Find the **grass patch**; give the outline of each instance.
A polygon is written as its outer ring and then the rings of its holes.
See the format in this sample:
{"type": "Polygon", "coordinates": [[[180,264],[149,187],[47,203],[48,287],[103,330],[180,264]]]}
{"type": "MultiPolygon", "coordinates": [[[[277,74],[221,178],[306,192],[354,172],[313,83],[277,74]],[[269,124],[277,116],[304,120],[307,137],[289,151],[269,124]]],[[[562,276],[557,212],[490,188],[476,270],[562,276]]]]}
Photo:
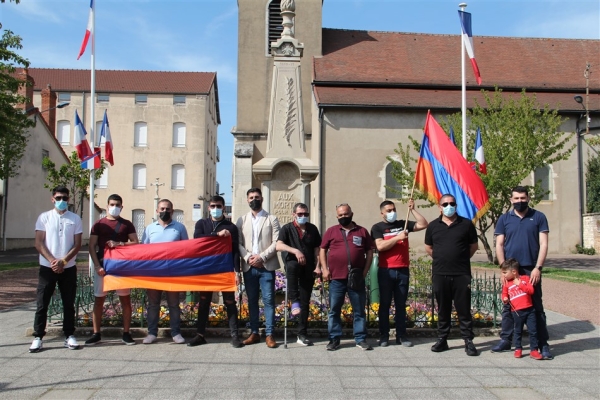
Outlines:
{"type": "MultiPolygon", "coordinates": [[[[600,285],[600,273],[591,272],[557,268],[544,267],[543,272],[543,277],[553,279],[570,282],[596,285],[600,285]]],[[[479,268],[491,269],[497,271],[497,275],[500,276],[500,271],[498,266],[493,264],[481,262],[473,262],[471,266],[479,268]]]]}
{"type": "Polygon", "coordinates": [[[0,271],[6,271],[20,269],[36,267],[40,266],[38,262],[23,262],[25,263],[4,264],[0,264],[0,271]]]}

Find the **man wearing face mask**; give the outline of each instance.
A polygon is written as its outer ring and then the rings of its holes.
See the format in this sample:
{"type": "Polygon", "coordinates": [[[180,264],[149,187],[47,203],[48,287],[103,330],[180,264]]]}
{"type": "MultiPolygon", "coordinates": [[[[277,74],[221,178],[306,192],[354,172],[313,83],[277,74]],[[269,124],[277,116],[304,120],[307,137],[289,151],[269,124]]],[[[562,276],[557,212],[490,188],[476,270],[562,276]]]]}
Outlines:
{"type": "MultiPolygon", "coordinates": [[[[535,290],[532,299],[536,315],[539,350],[545,360],[553,359],[548,342],[549,336],[546,323],[546,319],[542,299],[542,269],[547,255],[549,226],[546,217],[543,213],[529,207],[529,197],[527,187],[517,186],[511,190],[511,202],[513,206],[512,210],[500,216],[494,233],[496,237],[496,255],[500,264],[510,258],[516,259],[520,266],[519,274],[530,276],[530,281],[535,290]]],[[[502,322],[501,341],[492,348],[492,352],[510,351],[514,325],[510,305],[504,305],[502,313],[502,322]]]]}
{"type": "MultiPolygon", "coordinates": [[[[101,341],[101,324],[105,298],[107,294],[103,286],[105,271],[103,267],[104,249],[139,243],[134,224],[120,216],[123,208],[122,198],[117,194],[112,194],[108,197],[107,216],[99,220],[92,227],[89,240],[90,255],[94,264],[95,271],[94,280],[94,293],[95,299],[93,311],[93,336],[84,343],[87,345],[95,345],[101,341]]],[[[123,320],[123,327],[122,342],[128,345],[136,345],[129,331],[132,311],[130,293],[130,289],[121,289],[116,291],[122,306],[123,320]]]]}
{"type": "Polygon", "coordinates": [[[325,232],[320,248],[320,259],[323,281],[330,281],[329,290],[329,299],[328,328],[330,341],[326,347],[327,351],[336,351],[340,346],[340,341],[342,333],[341,314],[341,309],[347,292],[351,303],[353,312],[353,327],[356,346],[363,350],[373,350],[366,340],[367,332],[365,309],[366,298],[365,283],[364,279],[368,273],[372,260],[374,244],[368,231],[352,221],[353,213],[350,206],[344,203],[336,206],[336,214],[339,225],[332,226],[325,232]],[[350,278],[351,274],[362,278],[360,281],[350,278]]]}
{"type": "Polygon", "coordinates": [[[239,251],[242,264],[250,317],[251,335],[243,343],[249,345],[260,342],[259,327],[259,291],[264,305],[266,344],[270,348],[276,348],[277,344],[273,335],[275,316],[275,270],[280,268],[276,247],[276,243],[279,235],[280,225],[277,217],[269,214],[262,207],[263,198],[260,188],[252,188],[247,191],[247,201],[251,211],[238,219],[236,223],[239,233],[239,251]]]}
{"type": "Polygon", "coordinates": [[[49,305],[57,284],[59,288],[63,306],[63,331],[65,335],[64,347],[71,349],[78,349],[79,345],[73,335],[75,331],[75,300],[77,288],[77,279],[76,258],[82,242],[82,223],[79,216],[67,210],[69,197],[69,191],[66,187],[58,186],[52,190],[53,209],[40,214],[35,225],[35,246],[40,255],[39,260],[40,267],[38,276],[37,295],[37,303],[34,322],[34,339],[29,349],[30,354],[38,352],[43,348],[42,340],[46,332],[47,314],[49,305]]]}
{"type": "MultiPolygon", "coordinates": [[[[146,227],[142,239],[142,243],[146,244],[151,243],[159,243],[172,242],[182,240],[188,240],[187,230],[183,224],[172,220],[173,208],[173,203],[169,200],[163,199],[159,201],[157,211],[159,218],[157,221],[150,224],[146,227]]],[[[158,326],[160,306],[163,290],[147,289],[148,305],[147,317],[148,325],[148,336],[142,340],[144,344],[150,344],[156,341],[158,332],[158,326]]],[[[180,329],[181,311],[179,305],[180,292],[170,291],[165,291],[168,303],[171,333],[173,341],[178,344],[184,344],[185,340],[180,333],[180,329]]]]}
{"type": "Polygon", "coordinates": [[[406,300],[408,295],[409,281],[409,265],[410,261],[409,252],[408,233],[423,230],[428,226],[427,220],[415,209],[414,200],[410,199],[407,206],[417,221],[396,220],[397,216],[395,204],[391,201],[385,201],[380,204],[380,210],[383,221],[376,223],[371,230],[371,235],[379,252],[378,282],[380,294],[380,302],[378,314],[380,335],[379,346],[387,347],[389,343],[389,311],[393,297],[396,311],[395,317],[396,343],[408,347],[413,346],[406,335],[406,300]]]}
{"type": "Polygon", "coordinates": [[[313,346],[312,342],[307,336],[307,330],[310,299],[314,285],[315,277],[321,274],[319,263],[319,246],[321,242],[321,237],[317,227],[309,222],[309,215],[308,206],[303,203],[296,203],[293,208],[293,222],[284,225],[281,229],[277,243],[277,250],[287,252],[285,259],[286,280],[287,288],[292,304],[292,315],[300,315],[297,334],[297,343],[306,346],[313,346]]]}
{"type": "Polygon", "coordinates": [[[455,197],[450,194],[445,194],[440,198],[439,207],[441,213],[440,217],[428,225],[425,236],[425,250],[433,258],[432,269],[432,287],[438,306],[438,340],[430,349],[434,352],[441,352],[449,349],[447,339],[450,332],[451,323],[452,301],[458,315],[460,329],[465,345],[465,351],[468,356],[477,356],[478,352],[473,343],[474,334],[472,327],[471,304],[471,270],[470,259],[478,249],[478,240],[476,230],[472,222],[460,216],[456,212],[457,203],[455,197]]]}
{"type": "MultiPolygon", "coordinates": [[[[217,195],[211,197],[209,201],[210,216],[205,219],[198,220],[195,225],[194,238],[206,237],[208,236],[231,237],[232,245],[233,267],[236,273],[236,286],[240,285],[239,250],[238,246],[239,236],[237,228],[231,221],[226,219],[223,213],[225,206],[225,201],[223,197],[217,195]]],[[[213,292],[199,292],[199,299],[197,329],[197,333],[196,337],[187,343],[187,346],[194,347],[208,343],[204,336],[208,321],[211,301],[213,292]]],[[[225,305],[232,339],[230,343],[233,348],[240,348],[244,346],[239,337],[238,332],[238,311],[235,299],[235,292],[222,292],[223,300],[225,305]]]]}

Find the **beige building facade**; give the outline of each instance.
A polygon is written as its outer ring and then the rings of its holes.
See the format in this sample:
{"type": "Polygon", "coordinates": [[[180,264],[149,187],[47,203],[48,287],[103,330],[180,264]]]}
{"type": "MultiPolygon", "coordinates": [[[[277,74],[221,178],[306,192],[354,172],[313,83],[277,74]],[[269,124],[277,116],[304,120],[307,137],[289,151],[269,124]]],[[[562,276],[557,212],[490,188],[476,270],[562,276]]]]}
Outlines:
{"type": "MultiPolygon", "coordinates": [[[[124,208],[122,216],[133,221],[140,238],[144,227],[155,219],[156,199],[170,199],[174,205],[174,219],[184,224],[191,236],[197,219],[207,216],[206,206],[208,198],[217,192],[216,167],[219,157],[217,142],[217,129],[220,122],[216,73],[131,71],[96,71],[96,99],[90,98],[90,72],[85,70],[70,70],[30,68],[29,73],[35,81],[33,101],[37,107],[43,107],[43,89],[50,85],[52,91],[57,94],[57,103],[68,101],[69,105],[57,110],[49,124],[54,130],[54,136],[68,155],[75,150],[75,110],[89,133],[94,125],[96,139],[99,138],[103,115],[107,113],[113,145],[114,166],[107,165],[104,175],[95,182],[96,204],[103,209],[110,194],[117,193],[123,197],[124,208]],[[90,123],[90,105],[95,104],[95,124],[90,123]]],[[[102,155],[105,156],[105,146],[102,140],[102,155]]]]}
{"type": "MultiPolygon", "coordinates": [[[[259,186],[265,195],[264,208],[278,215],[289,215],[294,201],[302,198],[311,208],[311,221],[323,230],[336,223],[335,204],[350,203],[357,223],[368,228],[380,220],[379,205],[384,199],[399,200],[384,187],[396,185],[390,176],[388,156],[393,156],[398,143],[407,146],[410,136],[420,139],[428,109],[440,121],[446,115],[460,111],[460,58],[455,54],[460,45],[460,36],[326,29],[321,26],[321,0],[299,0],[294,3],[295,39],[304,44],[301,65],[303,114],[306,155],[318,172],[306,181],[307,187],[300,195],[292,189],[274,190],[274,185],[288,182],[286,177],[302,175],[298,161],[281,159],[266,176],[262,166],[268,158],[269,135],[280,136],[285,132],[268,130],[273,117],[268,110],[280,99],[271,95],[275,56],[266,52],[266,38],[275,29],[274,8],[289,7],[290,0],[239,0],[239,23],[238,106],[237,125],[234,129],[233,213],[235,218],[247,212],[246,189],[259,186]],[[280,178],[276,175],[279,168],[289,171],[280,178]],[[293,199],[287,203],[276,203],[288,198],[293,199]]],[[[600,52],[600,41],[485,37],[476,39],[475,48],[485,85],[479,88],[468,71],[468,108],[482,100],[480,89],[493,90],[497,84],[509,96],[518,96],[523,88],[536,95],[539,102],[558,110],[565,119],[561,132],[574,132],[583,126],[581,106],[573,100],[573,95],[585,95],[584,63],[572,62],[600,52]]],[[[568,160],[558,162],[532,174],[522,183],[529,184],[540,179],[551,194],[535,207],[547,215],[551,230],[550,253],[569,253],[582,241],[582,211],[580,207],[581,171],[589,151],[587,144],[574,136],[571,143],[581,146],[581,161],[576,148],[568,160]]],[[[590,82],[589,110],[600,110],[600,82],[590,82]]],[[[410,246],[422,251],[422,235],[417,234],[410,246]]],[[[421,210],[430,221],[439,214],[432,208],[421,210]]],[[[399,205],[399,218],[405,218],[406,208],[399,205]]],[[[600,125],[594,113],[591,126],[600,125]]],[[[409,188],[405,188],[402,198],[407,199],[409,188]]]]}

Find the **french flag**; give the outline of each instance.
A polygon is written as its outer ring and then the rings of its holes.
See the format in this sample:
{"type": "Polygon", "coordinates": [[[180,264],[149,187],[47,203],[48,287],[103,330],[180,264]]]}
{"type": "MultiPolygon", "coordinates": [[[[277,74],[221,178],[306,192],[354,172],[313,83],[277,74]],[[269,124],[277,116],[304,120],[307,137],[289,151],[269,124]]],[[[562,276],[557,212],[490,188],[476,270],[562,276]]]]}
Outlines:
{"type": "Polygon", "coordinates": [[[105,146],[105,158],[110,164],[112,166],[114,165],[113,152],[113,148],[108,119],[107,118],[107,113],[105,109],[100,135],[102,141],[103,139],[105,146]]]}
{"type": "Polygon", "coordinates": [[[458,10],[459,17],[461,24],[463,40],[466,49],[471,62],[478,85],[481,85],[482,80],[481,79],[480,73],[474,54],[474,50],[473,43],[471,25],[471,14],[467,12],[462,11],[458,10]]]}
{"type": "Polygon", "coordinates": [[[84,53],[86,49],[89,39],[92,34],[92,26],[94,14],[94,0],[90,0],[90,11],[88,19],[88,22],[85,35],[84,36],[77,60],[81,59],[80,58],[84,53]]]}
{"type": "Polygon", "coordinates": [[[100,149],[101,148],[97,147],[94,149],[94,153],[90,156],[85,158],[81,163],[81,168],[90,170],[99,169],[101,165],[101,154],[100,149]]]}
{"type": "Polygon", "coordinates": [[[86,158],[87,159],[93,155],[89,144],[86,138],[87,134],[83,125],[78,115],[77,110],[75,110],[75,133],[74,138],[75,146],[78,154],[78,158],[83,162],[86,158]]]}
{"type": "Polygon", "coordinates": [[[487,174],[487,170],[485,160],[484,154],[484,150],[482,142],[481,132],[479,128],[478,127],[477,132],[475,148],[475,159],[479,164],[479,169],[480,173],[485,174],[487,174]]]}

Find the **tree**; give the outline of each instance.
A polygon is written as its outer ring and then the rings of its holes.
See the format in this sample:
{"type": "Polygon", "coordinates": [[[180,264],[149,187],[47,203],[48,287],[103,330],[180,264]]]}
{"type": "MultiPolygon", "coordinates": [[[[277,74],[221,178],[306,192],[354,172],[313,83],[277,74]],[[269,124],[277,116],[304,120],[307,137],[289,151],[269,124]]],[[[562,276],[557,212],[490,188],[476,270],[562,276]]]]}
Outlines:
{"type": "Polygon", "coordinates": [[[587,213],[600,213],[600,156],[598,152],[600,149],[600,137],[596,137],[586,140],[595,153],[596,154],[589,158],[586,167],[586,209],[587,213]]]}
{"type": "MultiPolygon", "coordinates": [[[[485,102],[484,107],[476,103],[474,108],[468,112],[467,148],[474,149],[477,127],[481,130],[488,175],[480,175],[488,192],[491,208],[476,224],[478,237],[482,243],[490,262],[494,261],[493,248],[488,241],[486,234],[497,222],[500,216],[510,209],[511,188],[522,184],[536,169],[568,158],[576,145],[566,147],[573,134],[558,131],[563,120],[556,111],[547,106],[540,106],[535,95],[528,95],[524,89],[518,98],[504,95],[501,89],[496,88],[493,93],[482,91],[485,102]]],[[[412,148],[416,151],[416,155],[410,152],[410,145],[403,148],[400,143],[395,151],[400,158],[399,162],[387,157],[394,164],[393,176],[403,186],[412,187],[415,168],[421,143],[410,137],[412,148]]],[[[462,121],[461,112],[447,117],[445,121],[439,122],[448,133],[450,126],[461,127],[462,121]]],[[[531,186],[532,205],[536,205],[547,192],[543,191],[538,181],[531,186]]],[[[415,198],[427,200],[423,193],[416,193],[415,198]]],[[[456,135],[458,149],[462,148],[460,135],[456,135]]],[[[475,157],[470,152],[469,159],[475,157]]]]}
{"type": "MultiPolygon", "coordinates": [[[[50,158],[46,157],[43,160],[42,165],[48,172],[47,180],[50,182],[43,184],[45,188],[51,189],[57,186],[64,186],[70,190],[70,197],[75,213],[82,215],[83,211],[83,198],[89,199],[88,189],[90,185],[90,170],[82,169],[80,161],[76,152],[72,152],[68,163],[63,164],[57,171],[56,165],[50,158]]],[[[100,179],[106,167],[103,158],[99,169],[94,170],[94,180],[100,179]]]]}
{"type": "Polygon", "coordinates": [[[28,128],[34,124],[22,110],[15,108],[19,105],[26,103],[26,98],[18,94],[19,86],[27,84],[14,76],[17,66],[27,67],[30,62],[13,51],[21,49],[21,38],[9,30],[5,30],[0,41],[0,179],[6,179],[14,176],[18,173],[19,163],[24,154],[28,138],[28,128]]]}

